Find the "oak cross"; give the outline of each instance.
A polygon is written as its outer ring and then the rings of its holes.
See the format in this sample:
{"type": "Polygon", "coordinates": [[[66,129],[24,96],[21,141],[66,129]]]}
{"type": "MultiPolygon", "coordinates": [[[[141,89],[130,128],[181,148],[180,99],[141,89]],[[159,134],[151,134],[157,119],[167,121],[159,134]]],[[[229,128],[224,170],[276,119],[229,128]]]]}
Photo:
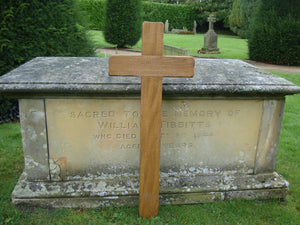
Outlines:
{"type": "Polygon", "coordinates": [[[170,57],[163,56],[163,23],[144,22],[142,32],[142,56],[129,56],[123,55],[115,56],[111,56],[109,60],[109,75],[116,76],[137,76],[141,77],[141,107],[140,130],[140,175],[139,198],[139,212],[142,217],[147,218],[154,217],[158,214],[159,198],[159,182],[160,160],[161,128],[161,113],[162,91],[162,77],[192,77],[194,74],[194,59],[191,57],[170,57]]]}

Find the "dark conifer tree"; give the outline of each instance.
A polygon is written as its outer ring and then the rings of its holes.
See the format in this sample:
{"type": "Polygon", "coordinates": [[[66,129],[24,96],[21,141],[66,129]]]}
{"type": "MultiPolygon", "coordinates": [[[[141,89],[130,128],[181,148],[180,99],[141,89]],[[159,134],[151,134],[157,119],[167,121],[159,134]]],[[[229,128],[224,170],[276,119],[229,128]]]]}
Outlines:
{"type": "Polygon", "coordinates": [[[105,40],[109,43],[117,45],[118,48],[124,47],[127,45],[132,46],[137,43],[141,36],[142,25],[141,2],[140,0],[107,0],[106,5],[106,14],[104,30],[104,34],[105,40]]]}
{"type": "Polygon", "coordinates": [[[250,27],[249,38],[249,53],[250,59],[275,64],[300,65],[300,15],[299,13],[300,9],[300,0],[260,0],[255,17],[250,27]]]}

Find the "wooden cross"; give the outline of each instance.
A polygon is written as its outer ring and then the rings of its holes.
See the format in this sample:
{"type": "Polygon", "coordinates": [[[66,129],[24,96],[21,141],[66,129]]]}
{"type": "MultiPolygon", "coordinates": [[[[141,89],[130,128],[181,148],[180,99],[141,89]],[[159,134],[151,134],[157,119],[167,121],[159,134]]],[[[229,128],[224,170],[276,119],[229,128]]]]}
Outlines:
{"type": "Polygon", "coordinates": [[[123,55],[115,56],[111,56],[109,60],[109,75],[118,76],[137,76],[141,77],[141,107],[140,130],[140,176],[139,199],[139,212],[142,217],[147,218],[154,217],[158,214],[159,198],[159,182],[160,160],[161,128],[161,113],[162,91],[162,77],[192,77],[194,74],[194,59],[191,57],[167,57],[163,56],[163,23],[144,22],[142,33],[142,56],[129,56],[123,55]]]}

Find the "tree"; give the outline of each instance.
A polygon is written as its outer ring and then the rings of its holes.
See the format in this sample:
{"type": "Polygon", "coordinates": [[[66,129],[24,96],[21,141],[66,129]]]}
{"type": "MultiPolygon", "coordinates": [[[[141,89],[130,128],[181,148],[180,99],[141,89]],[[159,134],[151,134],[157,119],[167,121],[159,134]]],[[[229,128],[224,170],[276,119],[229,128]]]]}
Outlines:
{"type": "MultiPolygon", "coordinates": [[[[49,1],[41,0],[1,0],[0,9],[0,76],[29,60],[38,56],[94,56],[94,51],[92,46],[88,40],[84,29],[78,25],[78,18],[73,0],[53,0],[49,1]]],[[[0,123],[16,119],[18,114],[18,105],[17,101],[4,99],[0,94],[0,123]]]]}
{"type": "Polygon", "coordinates": [[[232,6],[234,0],[201,0],[203,1],[195,0],[184,0],[186,1],[181,1],[182,3],[180,4],[184,4],[193,6],[197,9],[198,13],[198,15],[196,19],[199,26],[198,26],[202,31],[206,31],[208,27],[207,19],[209,15],[213,13],[216,17],[217,21],[214,27],[223,29],[229,27],[228,17],[229,17],[232,6]]]}
{"type": "Polygon", "coordinates": [[[249,49],[249,57],[253,60],[276,64],[299,65],[300,63],[300,23],[299,16],[300,4],[299,0],[288,0],[284,1],[280,0],[260,0],[254,20],[251,22],[248,45],[249,49]]]}
{"type": "Polygon", "coordinates": [[[241,37],[243,38],[247,38],[248,36],[249,31],[249,27],[253,13],[254,12],[257,5],[257,0],[234,0],[231,13],[230,12],[229,21],[230,29],[241,37]]]}
{"type": "Polygon", "coordinates": [[[9,0],[5,1],[1,1],[0,8],[0,75],[4,74],[10,70],[31,59],[38,56],[92,56],[94,52],[86,36],[84,29],[78,25],[78,19],[73,0],[53,0],[49,1],[37,0],[9,0]]]}
{"type": "Polygon", "coordinates": [[[116,44],[118,48],[124,47],[127,45],[132,46],[137,43],[141,36],[142,27],[141,0],[129,0],[125,1],[121,0],[108,0],[106,3],[106,13],[104,31],[104,36],[106,41],[112,44],[116,44]]]}

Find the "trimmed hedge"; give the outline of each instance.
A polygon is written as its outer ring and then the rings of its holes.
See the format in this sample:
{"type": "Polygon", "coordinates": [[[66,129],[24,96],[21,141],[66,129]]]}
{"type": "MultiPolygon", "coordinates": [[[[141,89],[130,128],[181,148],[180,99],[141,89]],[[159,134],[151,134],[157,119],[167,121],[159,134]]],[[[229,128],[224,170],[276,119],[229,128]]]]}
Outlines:
{"type": "Polygon", "coordinates": [[[136,44],[141,37],[142,29],[141,1],[142,0],[126,0],[128,1],[120,0],[108,0],[106,3],[106,11],[104,31],[104,36],[105,40],[109,43],[114,44],[119,48],[125,47],[126,44],[132,46],[136,44]]]}
{"type": "Polygon", "coordinates": [[[143,15],[144,22],[145,21],[160,22],[164,23],[167,19],[168,20],[170,25],[169,27],[170,31],[173,28],[177,29],[181,29],[185,26],[189,30],[193,30],[193,22],[197,16],[197,12],[193,6],[185,5],[163,4],[159,3],[147,2],[143,2],[144,17],[143,15]]]}
{"type": "MultiPolygon", "coordinates": [[[[226,30],[229,25],[228,19],[230,12],[233,0],[216,0],[212,2],[210,1],[206,2],[206,1],[199,2],[201,1],[191,2],[189,6],[187,1],[185,5],[181,4],[168,4],[158,3],[147,1],[142,1],[143,21],[164,22],[168,19],[170,24],[169,29],[175,28],[176,29],[182,29],[185,25],[191,32],[193,29],[193,21],[196,20],[198,25],[197,27],[197,31],[206,32],[208,28],[208,24],[207,20],[208,16],[213,12],[217,19],[217,21],[214,26],[217,30],[226,30]]],[[[89,29],[103,30],[104,22],[105,19],[104,14],[104,10],[105,0],[77,0],[80,2],[83,13],[89,21],[83,24],[85,26],[89,29]]]]}
{"type": "Polygon", "coordinates": [[[258,61],[276,64],[295,65],[300,65],[300,17],[299,13],[300,9],[300,4],[299,0],[291,0],[287,1],[277,0],[261,0],[257,10],[257,14],[251,25],[250,30],[249,41],[248,39],[249,55],[250,59],[258,61]]]}
{"type": "Polygon", "coordinates": [[[87,29],[98,30],[103,30],[104,28],[105,14],[105,0],[77,0],[79,1],[79,5],[81,12],[85,18],[85,20],[83,20],[83,27],[84,25],[87,29]]]}

